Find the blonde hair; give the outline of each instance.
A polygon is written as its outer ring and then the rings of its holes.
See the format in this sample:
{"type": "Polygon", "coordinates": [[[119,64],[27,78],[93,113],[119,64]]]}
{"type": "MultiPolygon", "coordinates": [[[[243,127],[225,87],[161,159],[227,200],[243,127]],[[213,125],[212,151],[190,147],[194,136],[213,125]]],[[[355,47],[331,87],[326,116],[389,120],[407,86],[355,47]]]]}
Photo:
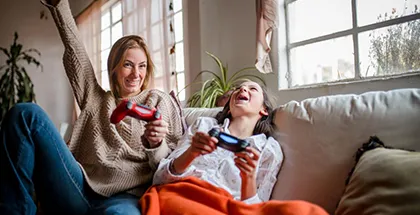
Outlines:
{"type": "Polygon", "coordinates": [[[116,41],[112,47],[110,51],[107,63],[107,66],[111,91],[115,97],[120,97],[118,84],[116,74],[116,70],[122,67],[128,49],[139,48],[144,51],[147,58],[147,64],[146,75],[143,83],[141,87],[141,91],[147,89],[150,80],[154,75],[154,65],[150,55],[150,53],[144,39],[142,37],[135,35],[128,35],[130,36],[125,36],[116,41]]]}

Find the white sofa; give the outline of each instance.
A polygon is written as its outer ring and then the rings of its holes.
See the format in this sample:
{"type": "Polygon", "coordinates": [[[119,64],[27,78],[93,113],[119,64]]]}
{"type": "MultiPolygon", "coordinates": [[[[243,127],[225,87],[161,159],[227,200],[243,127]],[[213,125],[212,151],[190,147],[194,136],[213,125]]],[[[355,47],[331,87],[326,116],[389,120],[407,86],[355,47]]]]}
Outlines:
{"type": "MultiPolygon", "coordinates": [[[[363,143],[367,142],[370,136],[377,135],[385,144],[395,147],[420,151],[420,89],[399,89],[385,92],[370,92],[359,95],[338,95],[307,99],[301,102],[292,101],[280,106],[276,110],[275,123],[280,133],[279,141],[284,152],[285,158],[272,194],[272,199],[283,200],[305,200],[320,205],[332,215],[345,188],[345,181],[354,164],[354,156],[357,150],[363,143]]],[[[184,113],[187,124],[191,124],[198,116],[213,116],[221,109],[204,109],[184,108],[184,113]]]]}

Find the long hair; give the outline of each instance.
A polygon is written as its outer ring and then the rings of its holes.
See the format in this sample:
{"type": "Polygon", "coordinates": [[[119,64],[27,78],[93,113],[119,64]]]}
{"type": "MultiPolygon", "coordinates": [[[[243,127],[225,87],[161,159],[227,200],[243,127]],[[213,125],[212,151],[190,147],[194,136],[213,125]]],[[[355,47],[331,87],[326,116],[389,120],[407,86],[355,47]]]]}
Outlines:
{"type": "MultiPolygon", "coordinates": [[[[263,86],[261,86],[263,94],[263,105],[266,109],[268,115],[263,115],[257,122],[255,126],[253,131],[253,135],[258,134],[264,133],[267,137],[272,136],[273,136],[276,129],[273,120],[274,116],[274,112],[273,105],[268,96],[267,89],[263,86]]],[[[218,122],[218,124],[222,124],[225,119],[227,118],[231,119],[233,117],[230,113],[230,106],[229,106],[232,95],[231,95],[228,101],[225,105],[222,111],[219,112],[215,117],[218,122]]]]}
{"type": "Polygon", "coordinates": [[[154,65],[149,51],[144,39],[142,37],[135,35],[128,35],[130,36],[125,36],[116,41],[112,47],[109,54],[107,65],[108,72],[111,91],[114,96],[120,97],[118,84],[116,70],[122,67],[126,54],[127,49],[139,48],[143,50],[147,58],[147,64],[146,75],[143,83],[141,87],[141,91],[147,89],[150,80],[154,75],[154,65]]]}

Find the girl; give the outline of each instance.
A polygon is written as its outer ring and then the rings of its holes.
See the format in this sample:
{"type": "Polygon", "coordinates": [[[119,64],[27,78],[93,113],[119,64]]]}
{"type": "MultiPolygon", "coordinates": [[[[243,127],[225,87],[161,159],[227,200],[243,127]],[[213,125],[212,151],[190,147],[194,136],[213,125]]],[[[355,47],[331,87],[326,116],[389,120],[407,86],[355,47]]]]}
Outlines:
{"type": "Polygon", "coordinates": [[[309,203],[300,201],[282,202],[273,200],[269,201],[271,193],[283,160],[283,154],[278,142],[272,136],[276,126],[272,123],[273,109],[266,92],[261,86],[254,82],[246,82],[233,92],[223,111],[214,118],[204,117],[198,119],[188,130],[179,147],[173,151],[167,159],[162,159],[154,176],[153,183],[155,184],[140,200],[143,215],[154,214],[243,214],[322,215],[328,214],[318,206],[309,203]],[[208,135],[208,131],[213,128],[218,128],[229,134],[242,139],[247,139],[251,145],[243,151],[234,153],[218,146],[218,139],[208,135]]]}
{"type": "Polygon", "coordinates": [[[188,176],[195,176],[227,191],[232,194],[234,198],[249,203],[256,203],[268,200],[275,182],[283,159],[283,155],[280,146],[272,136],[274,129],[272,122],[272,112],[273,108],[264,89],[258,84],[254,82],[245,82],[233,92],[222,112],[215,118],[204,117],[200,118],[190,127],[182,145],[173,152],[168,158],[161,161],[153,179],[153,184],[161,184],[173,182],[188,176]],[[220,128],[226,133],[242,139],[248,139],[251,145],[245,151],[234,153],[217,146],[217,139],[208,135],[207,132],[214,127],[220,128]]]}

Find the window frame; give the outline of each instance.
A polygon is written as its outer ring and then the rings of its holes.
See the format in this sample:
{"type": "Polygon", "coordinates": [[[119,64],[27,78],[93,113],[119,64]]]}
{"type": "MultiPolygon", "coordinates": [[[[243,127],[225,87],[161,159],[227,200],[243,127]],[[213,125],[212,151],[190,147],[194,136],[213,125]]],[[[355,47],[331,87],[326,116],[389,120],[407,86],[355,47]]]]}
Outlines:
{"type": "MultiPolygon", "coordinates": [[[[408,22],[420,19],[420,13],[417,13],[388,20],[376,23],[366,24],[368,25],[358,26],[357,17],[357,0],[351,0],[352,20],[352,27],[349,29],[335,32],[291,43],[290,42],[290,30],[288,5],[299,0],[284,0],[283,6],[284,12],[285,29],[286,57],[286,81],[279,80],[279,83],[284,83],[288,86],[279,86],[280,89],[294,89],[338,83],[349,82],[357,82],[363,80],[374,80],[379,78],[394,77],[398,77],[408,75],[415,75],[420,74],[420,70],[412,72],[404,72],[397,74],[377,76],[362,77],[360,71],[359,35],[367,31],[378,29],[408,22]],[[352,38],[354,55],[353,61],[355,74],[353,78],[309,84],[304,84],[296,86],[292,86],[291,55],[291,49],[299,47],[342,37],[351,36],[352,38]]],[[[282,72],[278,71],[280,75],[282,72]]]]}
{"type": "MultiPolygon", "coordinates": [[[[110,51],[112,47],[113,44],[112,39],[112,29],[119,23],[121,23],[122,27],[123,27],[123,19],[122,2],[121,0],[114,0],[106,3],[101,7],[100,29],[99,36],[100,40],[99,47],[99,56],[100,64],[99,73],[98,77],[100,78],[100,83],[101,87],[105,90],[110,90],[110,85],[108,88],[104,88],[103,83],[103,73],[106,72],[108,76],[108,67],[102,68],[103,61],[102,63],[102,52],[109,50],[110,51]],[[108,48],[102,49],[102,32],[106,30],[109,29],[109,33],[110,45],[108,48]],[[113,14],[112,9],[118,4],[122,5],[121,6],[121,15],[120,19],[119,19],[114,22],[113,21],[113,14]],[[102,16],[109,11],[110,16],[109,17],[110,25],[102,29],[102,16]]],[[[107,76],[108,82],[108,86],[109,84],[109,76],[108,78],[107,76]]],[[[121,30],[122,30],[121,34],[123,34],[123,28],[121,30]]],[[[108,56],[106,56],[106,59],[108,59],[108,56]]],[[[108,54],[109,56],[109,51],[108,54]]]]}

